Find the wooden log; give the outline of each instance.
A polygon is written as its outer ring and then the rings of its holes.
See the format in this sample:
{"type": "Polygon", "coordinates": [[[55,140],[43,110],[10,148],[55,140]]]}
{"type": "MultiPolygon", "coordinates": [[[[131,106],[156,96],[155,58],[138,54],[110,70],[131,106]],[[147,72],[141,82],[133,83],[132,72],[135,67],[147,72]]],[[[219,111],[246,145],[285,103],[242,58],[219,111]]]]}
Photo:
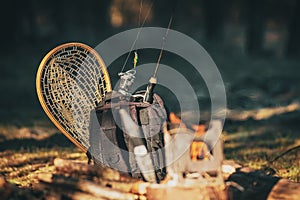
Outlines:
{"type": "Polygon", "coordinates": [[[99,172],[98,169],[93,166],[89,165],[85,163],[72,160],[66,160],[58,158],[57,157],[54,161],[54,165],[57,171],[63,173],[72,174],[89,175],[98,175],[99,172]]]}
{"type": "Polygon", "coordinates": [[[92,165],[88,165],[87,163],[80,162],[72,160],[68,160],[57,158],[54,161],[54,165],[58,173],[66,174],[79,175],[86,175],[99,177],[108,180],[129,182],[135,180],[132,178],[125,174],[122,174],[116,170],[106,167],[92,165]]]}
{"type": "Polygon", "coordinates": [[[278,182],[272,189],[267,199],[268,200],[299,200],[300,198],[300,183],[298,183],[292,182],[286,179],[282,179],[278,181],[278,182]]]}
{"type": "MultiPolygon", "coordinates": [[[[121,174],[117,171],[106,167],[96,166],[92,166],[82,162],[72,161],[74,160],[55,159],[54,164],[58,173],[59,174],[63,173],[81,175],[89,175],[94,176],[93,178],[99,185],[119,190],[124,192],[128,192],[140,195],[146,195],[146,189],[150,183],[139,180],[133,178],[126,175],[121,174]]],[[[51,182],[52,176],[51,174],[40,174],[39,179],[45,182],[51,182]]]]}
{"type": "Polygon", "coordinates": [[[119,190],[123,192],[126,192],[130,193],[132,190],[133,184],[135,183],[131,182],[122,182],[118,181],[104,180],[101,179],[96,182],[98,183],[99,181],[99,185],[110,188],[119,190]]]}
{"type": "Polygon", "coordinates": [[[180,199],[185,200],[189,199],[198,200],[227,200],[227,192],[223,186],[212,186],[197,184],[193,185],[195,184],[190,185],[186,183],[187,184],[178,184],[174,186],[171,186],[167,184],[151,184],[147,189],[147,200],[158,200],[162,199],[167,200],[180,199]]]}
{"type": "MultiPolygon", "coordinates": [[[[65,197],[67,197],[72,200],[81,200],[85,199],[92,200],[108,200],[105,198],[103,198],[89,194],[87,194],[79,192],[69,192],[71,193],[66,193],[62,195],[65,197]]],[[[63,199],[62,197],[61,199],[63,199]]]]}
{"type": "Polygon", "coordinates": [[[228,195],[232,200],[239,199],[248,200],[257,199],[280,200],[296,200],[300,199],[300,183],[291,182],[291,181],[274,176],[268,175],[261,171],[252,171],[251,169],[243,168],[237,172],[233,174],[227,179],[228,191],[228,195]]]}
{"type": "MultiPolygon", "coordinates": [[[[68,194],[67,191],[70,190],[73,192],[76,191],[80,191],[96,197],[103,198],[105,198],[115,200],[133,200],[138,199],[138,195],[133,194],[128,192],[124,192],[116,189],[102,186],[91,181],[74,179],[70,179],[62,176],[58,177],[53,176],[55,175],[43,174],[45,175],[39,175],[38,177],[41,182],[48,183],[48,186],[53,188],[55,189],[59,188],[60,192],[68,194]]],[[[130,188],[126,190],[130,191],[132,189],[130,188]]]]}
{"type": "Polygon", "coordinates": [[[89,181],[79,181],[76,185],[79,189],[85,192],[96,195],[100,197],[102,197],[114,200],[134,200],[138,199],[138,196],[133,194],[129,193],[122,192],[114,189],[101,186],[89,181]]]}
{"type": "Polygon", "coordinates": [[[0,194],[1,198],[5,199],[9,199],[8,198],[13,191],[13,187],[2,177],[0,177],[0,194]]]}
{"type": "MultiPolygon", "coordinates": [[[[147,187],[151,184],[150,183],[141,181],[128,182],[114,181],[103,179],[97,179],[95,183],[100,185],[101,186],[107,187],[118,190],[124,192],[131,193],[139,195],[145,195],[147,191],[147,187]]],[[[38,175],[38,178],[40,182],[48,183],[52,183],[54,178],[55,180],[56,178],[55,182],[63,182],[62,177],[58,178],[54,175],[50,173],[42,173],[38,175]]]]}
{"type": "Polygon", "coordinates": [[[121,191],[135,194],[140,195],[146,195],[147,191],[147,187],[151,184],[149,182],[145,182],[140,180],[132,182],[110,181],[112,180],[110,180],[100,179],[96,181],[102,186],[109,187],[113,189],[116,189],[121,191]]]}
{"type": "Polygon", "coordinates": [[[40,182],[41,183],[45,183],[49,184],[47,186],[49,187],[42,186],[39,183],[39,189],[43,188],[43,190],[48,190],[47,193],[47,199],[64,199],[64,197],[67,197],[68,199],[77,200],[85,199],[94,200],[103,200],[105,199],[100,197],[92,194],[88,194],[83,192],[77,191],[75,190],[78,188],[73,188],[73,190],[67,190],[63,188],[63,190],[59,189],[57,189],[57,182],[56,184],[53,180],[54,177],[53,174],[48,173],[38,174],[38,178],[40,182]]]}

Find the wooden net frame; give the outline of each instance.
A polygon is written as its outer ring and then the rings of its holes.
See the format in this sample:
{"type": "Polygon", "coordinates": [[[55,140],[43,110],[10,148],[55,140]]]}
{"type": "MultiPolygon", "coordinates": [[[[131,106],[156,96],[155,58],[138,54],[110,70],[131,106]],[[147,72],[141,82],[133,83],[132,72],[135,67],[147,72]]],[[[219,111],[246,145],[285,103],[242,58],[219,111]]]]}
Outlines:
{"type": "Polygon", "coordinates": [[[89,147],[89,129],[90,113],[104,97],[106,93],[112,90],[109,75],[106,67],[101,57],[93,48],[81,43],[74,42],[60,45],[53,49],[44,57],[39,66],[36,78],[36,87],[38,98],[44,111],[57,128],[70,140],[79,148],[86,152],[89,147]]]}

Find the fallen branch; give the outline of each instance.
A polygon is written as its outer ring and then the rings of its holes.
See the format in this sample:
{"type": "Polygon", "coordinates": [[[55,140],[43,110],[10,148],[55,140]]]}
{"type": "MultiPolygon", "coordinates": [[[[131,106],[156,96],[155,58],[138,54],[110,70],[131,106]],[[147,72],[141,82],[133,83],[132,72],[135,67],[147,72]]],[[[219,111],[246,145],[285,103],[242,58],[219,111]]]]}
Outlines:
{"type": "Polygon", "coordinates": [[[269,163],[273,163],[274,162],[285,155],[295,150],[300,149],[300,145],[293,147],[287,150],[274,158],[273,160],[269,161],[269,163]]]}
{"type": "Polygon", "coordinates": [[[129,182],[133,180],[132,178],[124,174],[122,174],[116,170],[106,167],[91,165],[86,164],[88,163],[79,162],[72,160],[67,160],[56,158],[54,161],[54,165],[56,169],[57,173],[64,174],[81,175],[85,175],[94,176],[108,180],[129,182]]]}
{"type": "Polygon", "coordinates": [[[65,195],[71,198],[70,195],[70,190],[73,194],[74,192],[75,191],[80,193],[81,192],[85,193],[81,195],[88,195],[101,198],[104,198],[116,200],[133,200],[138,199],[138,195],[133,194],[128,192],[125,192],[112,188],[105,187],[88,180],[83,180],[67,178],[62,176],[57,176],[49,174],[45,174],[38,177],[40,181],[48,185],[52,190],[57,190],[55,189],[59,188],[60,192],[65,195]]]}

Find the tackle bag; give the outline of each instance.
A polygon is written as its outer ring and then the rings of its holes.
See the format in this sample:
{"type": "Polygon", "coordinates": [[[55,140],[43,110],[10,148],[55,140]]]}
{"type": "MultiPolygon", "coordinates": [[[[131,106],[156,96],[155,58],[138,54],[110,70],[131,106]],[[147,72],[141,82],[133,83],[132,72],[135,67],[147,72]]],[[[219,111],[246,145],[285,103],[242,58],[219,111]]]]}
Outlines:
{"type": "Polygon", "coordinates": [[[120,98],[120,95],[112,95],[112,93],[108,93],[105,97],[105,99],[95,110],[91,112],[90,133],[90,144],[89,153],[91,154],[95,164],[104,165],[116,169],[120,171],[127,172],[134,177],[141,178],[142,176],[141,172],[138,166],[133,152],[135,146],[144,145],[151,157],[154,170],[155,170],[156,180],[158,182],[164,178],[166,174],[164,153],[163,149],[164,145],[163,134],[162,130],[163,124],[166,121],[167,115],[162,99],[156,94],[153,95],[153,104],[143,103],[141,97],[132,97],[128,100],[120,98]],[[124,107],[127,109],[128,113],[132,120],[138,127],[142,137],[133,137],[131,134],[124,131],[122,121],[119,110],[124,107]]]}

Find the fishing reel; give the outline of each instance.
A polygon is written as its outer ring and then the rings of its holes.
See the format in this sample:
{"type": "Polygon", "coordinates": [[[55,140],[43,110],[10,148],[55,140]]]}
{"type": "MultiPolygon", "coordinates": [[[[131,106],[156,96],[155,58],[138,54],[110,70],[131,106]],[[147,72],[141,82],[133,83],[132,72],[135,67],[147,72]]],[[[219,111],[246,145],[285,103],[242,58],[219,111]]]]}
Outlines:
{"type": "Polygon", "coordinates": [[[129,91],[134,82],[135,78],[136,70],[134,69],[132,69],[125,72],[122,72],[118,73],[118,75],[120,78],[120,82],[118,90],[119,94],[120,93],[126,97],[130,97],[132,95],[129,91]]]}
{"type": "Polygon", "coordinates": [[[134,69],[132,69],[125,72],[121,72],[117,74],[120,78],[120,82],[118,90],[119,93],[122,94],[125,99],[129,99],[131,97],[139,99],[142,99],[143,104],[144,103],[148,103],[152,104],[153,102],[153,92],[154,88],[157,83],[157,82],[156,78],[152,77],[149,80],[147,87],[145,91],[141,93],[131,94],[129,91],[134,82],[135,78],[136,70],[134,69]]]}

